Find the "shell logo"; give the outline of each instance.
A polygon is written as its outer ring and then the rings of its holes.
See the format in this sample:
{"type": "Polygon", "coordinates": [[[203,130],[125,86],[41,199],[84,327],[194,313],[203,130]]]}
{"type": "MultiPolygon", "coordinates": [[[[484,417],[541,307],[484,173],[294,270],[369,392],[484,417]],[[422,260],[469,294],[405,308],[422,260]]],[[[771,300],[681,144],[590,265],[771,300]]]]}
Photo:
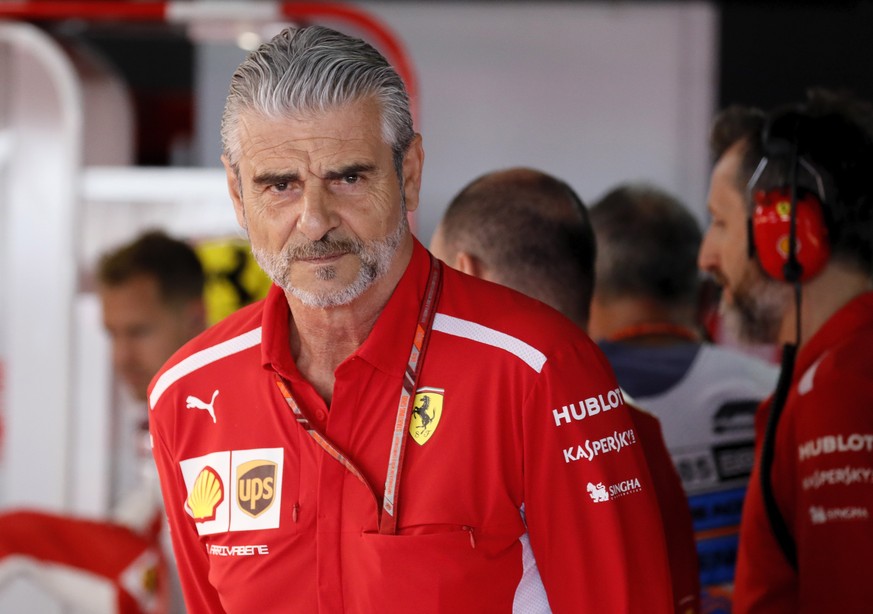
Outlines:
{"type": "Polygon", "coordinates": [[[224,485],[215,470],[206,465],[201,471],[196,478],[186,501],[186,506],[196,522],[204,522],[214,520],[218,506],[224,499],[224,485]]]}

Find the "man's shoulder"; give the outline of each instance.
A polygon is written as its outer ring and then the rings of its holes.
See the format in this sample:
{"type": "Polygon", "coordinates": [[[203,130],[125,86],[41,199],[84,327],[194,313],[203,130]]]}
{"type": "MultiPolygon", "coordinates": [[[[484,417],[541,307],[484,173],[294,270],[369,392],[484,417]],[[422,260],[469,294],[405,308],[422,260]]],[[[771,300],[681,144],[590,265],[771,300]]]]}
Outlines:
{"type": "Polygon", "coordinates": [[[215,324],[185,344],[170,357],[153,379],[149,394],[150,403],[152,407],[169,387],[179,379],[203,368],[219,363],[224,359],[235,355],[245,350],[259,346],[261,339],[261,324],[264,301],[259,301],[241,309],[215,324]]]}
{"type": "Polygon", "coordinates": [[[226,342],[260,328],[264,306],[264,299],[246,306],[213,325],[181,347],[179,351],[167,362],[170,364],[192,354],[226,342]]]}
{"type": "Polygon", "coordinates": [[[873,372],[869,367],[869,358],[873,357],[873,329],[868,329],[845,337],[836,345],[829,348],[801,373],[795,373],[798,389],[803,397],[814,390],[818,393],[833,397],[845,395],[873,397],[873,372]]]}
{"type": "Polygon", "coordinates": [[[575,344],[593,345],[583,330],[552,307],[509,288],[489,281],[476,278],[457,271],[447,269],[437,315],[439,327],[481,338],[483,336],[491,340],[504,339],[509,343],[520,342],[547,356],[564,347],[575,344]]]}

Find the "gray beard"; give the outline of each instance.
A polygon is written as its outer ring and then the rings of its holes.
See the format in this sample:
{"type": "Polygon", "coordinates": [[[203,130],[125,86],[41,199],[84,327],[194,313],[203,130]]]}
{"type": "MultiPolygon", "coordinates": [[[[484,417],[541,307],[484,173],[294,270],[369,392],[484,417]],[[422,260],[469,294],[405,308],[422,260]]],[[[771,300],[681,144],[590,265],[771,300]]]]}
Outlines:
{"type": "Polygon", "coordinates": [[[724,311],[726,325],[735,332],[740,340],[745,342],[770,344],[778,342],[783,319],[793,299],[793,290],[790,284],[768,278],[756,260],[733,292],[733,305],[727,305],[724,311]]]}
{"type": "MultiPolygon", "coordinates": [[[[404,210],[394,231],[383,239],[366,241],[355,238],[335,239],[328,234],[320,240],[290,247],[275,255],[261,249],[252,248],[252,253],[259,265],[278,286],[307,306],[317,308],[330,308],[348,304],[360,296],[378,279],[386,274],[408,229],[408,221],[404,210]],[[321,292],[310,292],[294,287],[290,281],[290,265],[295,259],[327,256],[345,253],[357,255],[360,262],[360,268],[357,276],[351,283],[340,289],[321,292]]],[[[336,266],[326,265],[316,268],[315,275],[318,280],[329,281],[337,276],[336,266]]]]}

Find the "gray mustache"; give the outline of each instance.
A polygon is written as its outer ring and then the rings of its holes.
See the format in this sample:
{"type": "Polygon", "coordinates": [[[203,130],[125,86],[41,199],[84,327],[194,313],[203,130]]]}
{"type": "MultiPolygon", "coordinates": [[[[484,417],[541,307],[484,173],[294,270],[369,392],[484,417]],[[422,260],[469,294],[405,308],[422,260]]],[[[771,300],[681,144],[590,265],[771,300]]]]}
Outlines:
{"type": "Polygon", "coordinates": [[[362,248],[362,242],[349,239],[331,239],[327,238],[297,246],[289,249],[286,254],[286,258],[290,261],[300,259],[318,258],[334,256],[347,253],[359,253],[362,248]]]}

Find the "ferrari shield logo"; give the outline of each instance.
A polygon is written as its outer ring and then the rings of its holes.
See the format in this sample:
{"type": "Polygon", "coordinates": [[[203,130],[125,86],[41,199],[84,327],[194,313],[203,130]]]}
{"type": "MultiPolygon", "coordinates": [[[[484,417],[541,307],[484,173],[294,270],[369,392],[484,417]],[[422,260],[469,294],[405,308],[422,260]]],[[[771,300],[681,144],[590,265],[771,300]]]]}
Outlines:
{"type": "Polygon", "coordinates": [[[434,433],[438,426],[442,415],[444,389],[432,388],[420,388],[415,395],[409,429],[410,436],[420,445],[424,445],[434,433]]]}
{"type": "Polygon", "coordinates": [[[791,206],[790,201],[784,200],[780,200],[776,205],[776,209],[777,213],[783,220],[789,218],[791,213],[791,206]]]}

